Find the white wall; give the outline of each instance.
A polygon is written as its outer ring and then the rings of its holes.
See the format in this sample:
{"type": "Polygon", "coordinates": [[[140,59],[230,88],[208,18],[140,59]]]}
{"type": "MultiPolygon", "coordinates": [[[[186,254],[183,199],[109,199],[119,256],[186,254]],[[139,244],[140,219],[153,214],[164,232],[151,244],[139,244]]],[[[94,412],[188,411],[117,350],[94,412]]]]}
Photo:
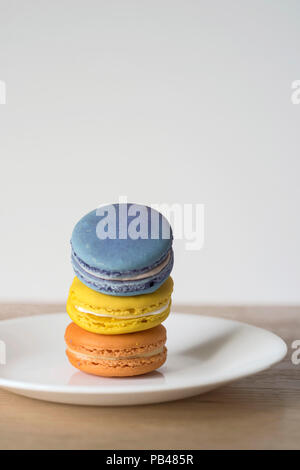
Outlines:
{"type": "Polygon", "coordinates": [[[129,200],[147,203],[204,203],[206,207],[205,246],[200,252],[186,252],[181,242],[176,243],[175,288],[174,300],[178,302],[245,303],[300,303],[300,233],[299,210],[300,194],[299,175],[300,170],[299,139],[300,105],[291,105],[291,82],[300,78],[300,4],[297,0],[275,1],[259,0],[243,1],[157,0],[19,1],[1,0],[0,29],[0,80],[5,80],[7,88],[7,105],[0,105],[1,199],[0,300],[65,300],[72,276],[69,260],[69,240],[73,225],[82,215],[102,202],[116,201],[119,195],[127,195],[129,200]]]}

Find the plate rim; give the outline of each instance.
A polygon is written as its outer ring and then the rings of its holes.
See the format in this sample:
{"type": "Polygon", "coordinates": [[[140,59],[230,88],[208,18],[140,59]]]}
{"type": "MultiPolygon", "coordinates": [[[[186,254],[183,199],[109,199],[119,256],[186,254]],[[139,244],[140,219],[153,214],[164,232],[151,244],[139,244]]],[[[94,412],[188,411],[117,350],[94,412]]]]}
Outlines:
{"type": "MultiPolygon", "coordinates": [[[[0,388],[11,390],[38,392],[51,394],[90,395],[97,395],[105,396],[109,395],[118,396],[124,396],[130,394],[141,395],[151,393],[177,392],[191,389],[212,388],[228,383],[245,378],[263,371],[282,361],[287,354],[288,350],[287,344],[281,337],[269,330],[241,321],[200,314],[201,319],[211,320],[234,324],[239,326],[262,331],[266,333],[276,341],[280,347],[276,355],[273,353],[264,357],[264,363],[259,367],[252,366],[244,373],[226,373],[219,376],[218,381],[214,378],[205,381],[205,383],[188,383],[170,387],[170,384],[164,384],[160,383],[157,387],[154,384],[146,385],[144,384],[139,390],[136,385],[128,387],[124,390],[120,389],[107,387],[104,391],[101,386],[75,385],[70,386],[66,384],[62,385],[41,384],[33,382],[24,382],[16,380],[7,379],[0,377],[0,388]]],[[[0,322],[0,326],[4,323],[8,324],[23,321],[27,318],[48,317],[67,315],[65,312],[55,312],[45,314],[29,315],[2,320],[0,322]]],[[[195,313],[185,313],[178,311],[171,314],[174,315],[195,317],[195,313]]],[[[116,380],[120,378],[112,378],[116,380]]]]}

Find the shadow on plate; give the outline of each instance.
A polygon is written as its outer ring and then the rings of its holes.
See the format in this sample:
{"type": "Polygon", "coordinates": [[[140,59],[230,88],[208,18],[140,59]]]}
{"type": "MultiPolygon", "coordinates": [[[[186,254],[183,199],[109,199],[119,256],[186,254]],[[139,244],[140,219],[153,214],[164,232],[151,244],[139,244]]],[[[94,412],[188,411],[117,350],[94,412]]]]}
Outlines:
{"type": "Polygon", "coordinates": [[[74,373],[68,381],[68,385],[75,386],[92,386],[122,384],[130,384],[133,380],[141,382],[149,380],[155,380],[155,383],[163,383],[165,380],[164,376],[161,372],[155,371],[145,374],[139,376],[127,377],[107,377],[95,376],[91,374],[87,374],[79,371],[74,373]]]}
{"type": "Polygon", "coordinates": [[[227,345],[233,341],[235,337],[239,335],[240,326],[234,326],[230,330],[222,332],[210,338],[190,347],[181,352],[185,356],[189,356],[195,359],[199,359],[202,361],[206,361],[213,358],[213,357],[221,352],[227,345]]]}

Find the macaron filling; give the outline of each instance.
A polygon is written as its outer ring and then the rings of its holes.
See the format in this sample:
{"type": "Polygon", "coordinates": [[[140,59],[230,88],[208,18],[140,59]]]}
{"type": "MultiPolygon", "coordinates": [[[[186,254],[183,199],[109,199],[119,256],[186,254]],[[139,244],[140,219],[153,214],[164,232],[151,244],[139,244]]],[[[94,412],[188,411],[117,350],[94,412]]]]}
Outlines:
{"type": "Polygon", "coordinates": [[[123,320],[128,319],[132,319],[161,314],[162,313],[169,307],[171,300],[170,300],[160,308],[154,311],[152,311],[137,315],[123,316],[119,316],[111,314],[105,313],[106,314],[96,313],[94,312],[75,305],[75,309],[82,313],[85,313],[94,315],[100,317],[106,317],[123,320]]]}
{"type": "Polygon", "coordinates": [[[99,271],[93,270],[85,265],[78,259],[76,260],[80,266],[85,272],[93,275],[94,277],[105,280],[120,281],[133,281],[150,277],[160,273],[169,262],[170,260],[170,253],[168,253],[167,257],[156,267],[149,270],[143,273],[131,276],[125,275],[124,276],[120,275],[118,277],[110,276],[104,274],[99,271]]]}
{"type": "Polygon", "coordinates": [[[119,272],[114,272],[108,273],[107,271],[96,268],[89,266],[80,259],[72,249],[71,257],[74,268],[79,268],[83,274],[85,273],[91,275],[95,278],[103,280],[118,281],[132,281],[144,279],[154,276],[160,273],[169,263],[171,259],[171,252],[170,250],[163,259],[158,261],[158,265],[156,262],[154,265],[142,270],[123,273],[119,272]]]}
{"type": "Polygon", "coordinates": [[[68,351],[74,354],[78,359],[87,360],[111,360],[116,361],[120,360],[137,359],[149,358],[160,354],[164,352],[165,346],[161,346],[160,348],[153,350],[149,352],[142,353],[128,356],[114,356],[96,355],[92,355],[80,353],[68,347],[68,351]]]}

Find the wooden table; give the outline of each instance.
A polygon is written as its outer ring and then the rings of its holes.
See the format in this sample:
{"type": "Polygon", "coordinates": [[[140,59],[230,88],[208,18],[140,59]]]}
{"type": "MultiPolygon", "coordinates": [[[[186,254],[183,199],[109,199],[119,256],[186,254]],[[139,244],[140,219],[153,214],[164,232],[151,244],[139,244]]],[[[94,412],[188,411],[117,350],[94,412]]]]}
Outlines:
{"type": "MultiPolygon", "coordinates": [[[[269,329],[280,335],[288,343],[289,351],[284,361],[269,370],[206,394],[179,401],[153,405],[130,407],[89,407],[55,404],[30,399],[0,390],[0,449],[7,449],[266,449],[300,449],[300,365],[293,365],[291,361],[291,343],[300,337],[300,307],[193,307],[177,306],[172,309],[239,320],[269,329]]],[[[0,304],[0,319],[57,311],[65,309],[60,305],[26,305],[0,304]]]]}

